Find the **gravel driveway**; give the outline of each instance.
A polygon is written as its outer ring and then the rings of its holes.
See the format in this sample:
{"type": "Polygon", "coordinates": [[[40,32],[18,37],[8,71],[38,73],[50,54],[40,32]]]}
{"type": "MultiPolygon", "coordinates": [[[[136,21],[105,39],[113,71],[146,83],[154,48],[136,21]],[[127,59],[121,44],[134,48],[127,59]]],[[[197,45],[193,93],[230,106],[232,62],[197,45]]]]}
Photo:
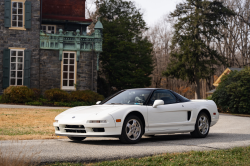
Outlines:
{"type": "Polygon", "coordinates": [[[0,141],[0,147],[1,151],[14,156],[18,155],[21,151],[27,157],[43,162],[66,161],[97,162],[96,161],[110,160],[134,157],[139,157],[172,152],[182,152],[194,150],[197,151],[206,150],[224,149],[241,146],[250,146],[250,117],[243,117],[221,114],[218,123],[210,129],[209,135],[203,139],[195,139],[190,137],[189,133],[170,135],[157,135],[153,137],[143,137],[141,141],[137,144],[133,145],[121,144],[119,140],[115,138],[88,138],[79,143],[73,142],[68,139],[48,140],[41,140],[11,141],[0,141]]]}

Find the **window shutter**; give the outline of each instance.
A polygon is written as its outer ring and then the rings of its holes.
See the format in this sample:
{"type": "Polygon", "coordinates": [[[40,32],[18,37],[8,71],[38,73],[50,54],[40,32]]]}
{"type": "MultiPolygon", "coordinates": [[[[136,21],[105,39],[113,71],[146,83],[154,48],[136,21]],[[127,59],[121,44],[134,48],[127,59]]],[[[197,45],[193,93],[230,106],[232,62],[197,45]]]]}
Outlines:
{"type": "Polygon", "coordinates": [[[25,4],[25,27],[26,29],[30,29],[31,27],[31,2],[30,1],[26,1],[25,4]]]}
{"type": "Polygon", "coordinates": [[[11,27],[11,0],[5,0],[4,7],[5,12],[4,15],[4,26],[7,27],[11,27]]]}
{"type": "Polygon", "coordinates": [[[7,88],[8,86],[9,88],[10,74],[10,50],[8,49],[4,49],[3,60],[3,89],[7,88]]]}
{"type": "Polygon", "coordinates": [[[31,51],[29,50],[25,50],[24,53],[24,80],[23,85],[24,85],[30,88],[30,67],[31,55],[31,51]]]}

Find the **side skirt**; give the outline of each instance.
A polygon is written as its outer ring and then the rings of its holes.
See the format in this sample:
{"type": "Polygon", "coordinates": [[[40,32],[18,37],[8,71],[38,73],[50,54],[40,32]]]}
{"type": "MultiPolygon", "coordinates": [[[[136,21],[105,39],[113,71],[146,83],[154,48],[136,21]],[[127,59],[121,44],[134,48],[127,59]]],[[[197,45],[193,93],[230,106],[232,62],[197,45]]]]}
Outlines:
{"type": "Polygon", "coordinates": [[[56,134],[54,135],[61,136],[74,137],[120,137],[120,135],[76,135],[62,134],[56,134]]]}

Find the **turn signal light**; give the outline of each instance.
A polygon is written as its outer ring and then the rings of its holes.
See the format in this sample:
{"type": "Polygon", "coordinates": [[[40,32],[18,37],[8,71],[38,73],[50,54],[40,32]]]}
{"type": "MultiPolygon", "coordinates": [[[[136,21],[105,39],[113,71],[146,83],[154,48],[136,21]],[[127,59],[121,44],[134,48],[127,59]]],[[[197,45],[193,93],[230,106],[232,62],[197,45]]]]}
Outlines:
{"type": "Polygon", "coordinates": [[[121,119],[116,119],[116,122],[121,122],[121,119]]]}
{"type": "Polygon", "coordinates": [[[213,113],[213,115],[216,115],[216,113],[213,113]]]}

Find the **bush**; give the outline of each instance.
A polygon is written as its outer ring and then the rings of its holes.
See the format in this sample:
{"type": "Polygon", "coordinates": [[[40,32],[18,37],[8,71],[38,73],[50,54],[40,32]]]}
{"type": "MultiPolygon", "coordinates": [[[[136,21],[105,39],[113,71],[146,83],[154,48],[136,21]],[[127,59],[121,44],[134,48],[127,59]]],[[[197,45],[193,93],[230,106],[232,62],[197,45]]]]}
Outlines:
{"type": "Polygon", "coordinates": [[[2,102],[7,103],[23,103],[31,101],[34,99],[34,92],[32,90],[25,86],[11,86],[5,89],[3,94],[2,97],[2,102]]]}
{"type": "Polygon", "coordinates": [[[33,93],[34,91],[34,96],[37,101],[41,96],[41,90],[36,88],[32,88],[33,93]]]}
{"type": "Polygon", "coordinates": [[[76,90],[78,91],[74,91],[70,93],[71,102],[72,101],[76,101],[85,102],[90,104],[94,104],[98,101],[104,100],[104,97],[101,95],[95,92],[88,90],[82,90],[84,91],[76,90]]]}
{"type": "Polygon", "coordinates": [[[4,94],[0,97],[0,102],[7,103],[24,103],[27,105],[50,105],[67,106],[71,107],[78,106],[84,106],[94,104],[98,101],[100,101],[104,99],[104,97],[95,92],[88,90],[81,91],[79,90],[71,92],[70,94],[60,89],[54,89],[46,90],[44,95],[44,99],[41,94],[41,90],[35,88],[29,89],[28,87],[24,86],[11,86],[4,90],[4,94]]]}
{"type": "Polygon", "coordinates": [[[42,106],[43,104],[44,103],[37,101],[33,101],[35,102],[26,102],[25,105],[29,105],[42,106]]]}
{"type": "Polygon", "coordinates": [[[54,105],[57,106],[74,107],[77,106],[90,106],[91,104],[85,102],[81,102],[77,101],[75,102],[54,102],[54,105]]]}
{"type": "Polygon", "coordinates": [[[250,95],[250,68],[246,68],[239,72],[237,71],[230,72],[229,74],[222,77],[221,82],[214,93],[213,92],[212,98],[215,102],[220,110],[224,112],[241,113],[250,113],[250,101],[249,103],[250,95]]]}
{"type": "Polygon", "coordinates": [[[208,100],[212,100],[212,96],[211,95],[206,98],[208,100]]]}
{"type": "Polygon", "coordinates": [[[49,101],[61,102],[65,102],[70,101],[70,96],[68,92],[67,94],[67,92],[57,88],[54,89],[46,90],[44,96],[49,101]]]}

